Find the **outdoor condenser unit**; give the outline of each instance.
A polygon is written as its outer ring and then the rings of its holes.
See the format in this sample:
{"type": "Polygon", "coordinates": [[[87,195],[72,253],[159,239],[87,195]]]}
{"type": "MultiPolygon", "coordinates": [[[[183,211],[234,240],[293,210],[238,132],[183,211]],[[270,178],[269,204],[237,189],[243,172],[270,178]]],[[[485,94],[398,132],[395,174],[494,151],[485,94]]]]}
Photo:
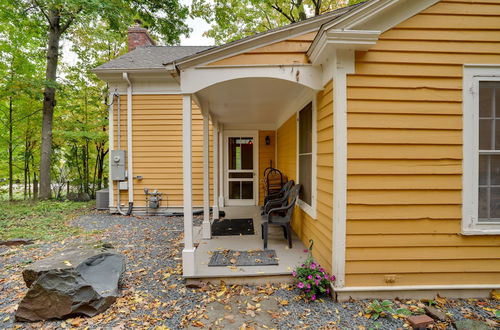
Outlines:
{"type": "Polygon", "coordinates": [[[109,189],[107,188],[103,189],[102,189],[96,192],[96,206],[97,210],[107,210],[109,207],[109,189]]]}

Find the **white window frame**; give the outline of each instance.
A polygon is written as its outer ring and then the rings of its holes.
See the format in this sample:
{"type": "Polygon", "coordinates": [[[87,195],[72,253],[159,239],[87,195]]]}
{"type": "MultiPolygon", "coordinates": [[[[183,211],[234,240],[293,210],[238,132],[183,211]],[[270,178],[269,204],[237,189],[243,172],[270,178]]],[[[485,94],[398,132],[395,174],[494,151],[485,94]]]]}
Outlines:
{"type": "Polygon", "coordinates": [[[317,192],[317,177],[316,173],[317,161],[317,106],[316,97],[312,96],[309,96],[306,101],[302,101],[296,112],[296,151],[296,183],[300,184],[299,166],[299,144],[300,134],[299,125],[300,111],[310,103],[312,103],[312,165],[311,177],[312,175],[311,186],[311,206],[298,198],[297,201],[297,205],[307,214],[313,219],[316,220],[317,216],[316,214],[317,200],[316,196],[317,192]]]}
{"type": "Polygon", "coordinates": [[[463,186],[462,195],[463,199],[462,210],[462,233],[465,235],[500,235],[500,223],[496,222],[478,222],[479,180],[479,83],[485,81],[496,81],[500,82],[500,65],[464,65],[463,92],[463,186]]]}

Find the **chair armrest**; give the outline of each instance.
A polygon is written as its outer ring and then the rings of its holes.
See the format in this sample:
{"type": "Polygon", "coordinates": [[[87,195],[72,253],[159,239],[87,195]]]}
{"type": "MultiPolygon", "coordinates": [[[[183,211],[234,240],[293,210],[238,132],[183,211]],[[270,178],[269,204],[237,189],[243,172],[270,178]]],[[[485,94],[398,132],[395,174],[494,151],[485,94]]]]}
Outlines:
{"type": "Polygon", "coordinates": [[[273,214],[281,211],[285,211],[290,207],[286,206],[285,207],[281,207],[275,208],[270,209],[266,214],[266,215],[267,220],[270,224],[272,221],[273,214]]]}
{"type": "Polygon", "coordinates": [[[282,201],[279,199],[275,199],[267,202],[264,207],[264,213],[268,213],[271,208],[275,208],[282,205],[282,201]]]}

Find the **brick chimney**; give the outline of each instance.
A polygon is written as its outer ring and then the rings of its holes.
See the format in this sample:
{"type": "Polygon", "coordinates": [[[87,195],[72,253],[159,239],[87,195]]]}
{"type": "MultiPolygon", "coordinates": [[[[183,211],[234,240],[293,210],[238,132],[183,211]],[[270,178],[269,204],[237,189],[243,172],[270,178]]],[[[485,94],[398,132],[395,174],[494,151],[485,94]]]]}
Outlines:
{"type": "Polygon", "coordinates": [[[129,52],[133,50],[138,47],[149,46],[155,46],[156,44],[154,40],[150,36],[147,29],[142,27],[141,24],[142,23],[140,20],[136,20],[134,25],[128,29],[128,50],[129,52]]]}

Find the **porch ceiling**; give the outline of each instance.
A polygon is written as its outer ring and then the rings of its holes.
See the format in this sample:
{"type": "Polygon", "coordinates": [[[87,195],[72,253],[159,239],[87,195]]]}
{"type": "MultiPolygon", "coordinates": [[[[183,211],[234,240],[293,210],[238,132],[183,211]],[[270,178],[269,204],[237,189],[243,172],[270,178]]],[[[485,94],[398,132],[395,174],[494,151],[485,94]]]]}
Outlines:
{"type": "Polygon", "coordinates": [[[219,83],[206,88],[198,92],[197,95],[203,107],[207,105],[211,115],[215,117],[218,122],[227,125],[276,125],[283,114],[289,111],[291,106],[300,98],[311,89],[299,84],[284,80],[269,78],[243,78],[219,83]]]}

